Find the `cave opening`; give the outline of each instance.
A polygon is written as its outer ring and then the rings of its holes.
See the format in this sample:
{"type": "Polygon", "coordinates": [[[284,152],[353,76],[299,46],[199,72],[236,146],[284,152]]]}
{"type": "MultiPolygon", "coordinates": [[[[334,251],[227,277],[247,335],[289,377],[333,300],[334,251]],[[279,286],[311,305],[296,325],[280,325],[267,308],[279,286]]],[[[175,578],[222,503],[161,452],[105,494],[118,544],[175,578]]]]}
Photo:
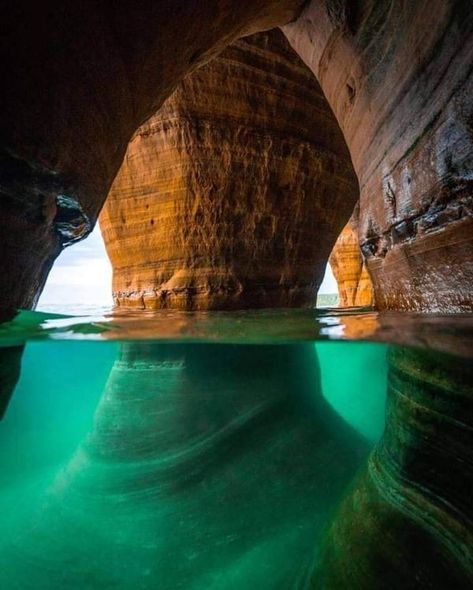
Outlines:
{"type": "Polygon", "coordinates": [[[438,590],[472,588],[472,447],[472,212],[473,13],[467,0],[312,0],[190,0],[87,3],[19,0],[3,11],[0,196],[3,229],[0,240],[0,506],[3,517],[0,545],[0,573],[13,588],[43,590],[161,589],[224,590],[231,588],[346,588],[438,590]],[[332,269],[343,310],[315,310],[315,295],[332,269]],[[31,311],[60,250],[86,235],[100,216],[100,225],[87,240],[63,251],[37,308],[67,315],[31,311]],[[113,312],[86,317],[89,297],[95,311],[98,288],[117,305],[113,312]]]}
{"type": "Polygon", "coordinates": [[[77,244],[73,244],[64,250],[55,261],[37,304],[36,309],[43,312],[84,315],[99,315],[113,306],[112,289],[112,268],[106,252],[99,226],[97,225],[87,238],[77,244]]]}

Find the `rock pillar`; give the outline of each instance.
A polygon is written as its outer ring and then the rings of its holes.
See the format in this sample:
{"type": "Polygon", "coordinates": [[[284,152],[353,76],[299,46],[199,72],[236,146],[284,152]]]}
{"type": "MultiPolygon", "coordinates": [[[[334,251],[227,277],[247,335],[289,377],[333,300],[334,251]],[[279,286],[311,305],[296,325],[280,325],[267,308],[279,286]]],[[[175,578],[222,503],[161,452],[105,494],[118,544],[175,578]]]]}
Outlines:
{"type": "Polygon", "coordinates": [[[374,303],[372,282],[367,269],[365,261],[360,248],[358,237],[358,216],[359,212],[358,208],[353,214],[349,221],[340,234],[331,253],[329,261],[334,275],[337,281],[339,296],[339,307],[366,306],[372,306],[374,303]]]}
{"type": "Polygon", "coordinates": [[[134,136],[101,215],[101,227],[114,272],[113,291],[117,305],[143,308],[216,309],[301,306],[314,304],[329,253],[358,196],[358,189],[350,158],[336,121],[312,73],[295,54],[280,31],[276,30],[239,40],[210,63],[186,78],[164,105],[134,136]]]}

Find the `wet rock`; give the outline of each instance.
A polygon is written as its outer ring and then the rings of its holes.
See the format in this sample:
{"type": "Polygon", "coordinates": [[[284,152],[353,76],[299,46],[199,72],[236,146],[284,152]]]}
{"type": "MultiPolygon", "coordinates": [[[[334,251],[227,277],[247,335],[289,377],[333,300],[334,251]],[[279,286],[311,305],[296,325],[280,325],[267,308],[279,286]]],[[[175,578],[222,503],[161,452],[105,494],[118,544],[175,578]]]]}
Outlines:
{"type": "Polygon", "coordinates": [[[15,388],[20,376],[22,355],[23,355],[24,346],[4,347],[0,347],[0,421],[4,418],[11,398],[14,392],[15,388]]]}
{"type": "Polygon", "coordinates": [[[348,578],[352,589],[376,590],[382,578],[384,587],[394,590],[410,587],[418,589],[471,588],[473,581],[473,562],[471,549],[473,540],[470,489],[473,484],[472,439],[472,400],[473,364],[471,360],[425,350],[393,347],[389,355],[388,400],[385,434],[342,503],[327,534],[317,567],[312,577],[312,587],[334,590],[345,587],[348,578]]]}
{"type": "Polygon", "coordinates": [[[368,450],[367,442],[334,411],[322,395],[316,353],[312,343],[288,346],[229,346],[138,343],[124,343],[96,411],[89,433],[39,501],[35,515],[2,550],[0,565],[2,573],[14,582],[14,590],[27,590],[34,579],[34,590],[81,590],[85,587],[154,590],[158,585],[162,590],[242,588],[288,588],[303,581],[312,558],[314,542],[334,504],[368,450]]]}

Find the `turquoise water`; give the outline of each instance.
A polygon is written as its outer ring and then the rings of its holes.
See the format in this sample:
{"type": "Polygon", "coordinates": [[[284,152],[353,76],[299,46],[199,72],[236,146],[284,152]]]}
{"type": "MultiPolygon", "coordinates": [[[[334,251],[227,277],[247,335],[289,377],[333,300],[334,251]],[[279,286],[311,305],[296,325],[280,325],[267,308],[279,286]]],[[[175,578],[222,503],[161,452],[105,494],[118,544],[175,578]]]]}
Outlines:
{"type": "MultiPolygon", "coordinates": [[[[3,534],[0,539],[0,579],[8,589],[113,589],[208,590],[253,589],[447,587],[422,584],[425,563],[435,555],[444,555],[451,579],[436,572],[432,578],[464,588],[471,575],[471,551],[450,557],[453,533],[457,546],[472,530],[455,527],[438,508],[452,498],[432,486],[426,474],[441,482],[445,458],[437,456],[438,440],[433,441],[431,418],[440,402],[445,415],[459,417],[471,402],[470,361],[465,357],[466,337],[446,339],[432,350],[342,338],[336,316],[317,319],[317,336],[310,339],[306,316],[281,314],[281,324],[294,326],[283,338],[274,328],[275,313],[258,317],[256,330],[247,332],[244,315],[206,317],[206,329],[182,315],[180,338],[155,322],[152,334],[129,319],[70,319],[25,314],[4,328],[0,375],[4,413],[0,426],[0,504],[3,534]],[[408,587],[402,575],[396,583],[385,556],[377,554],[387,537],[397,577],[400,557],[414,549],[421,534],[425,551],[418,563],[407,566],[408,587]],[[412,548],[398,532],[375,528],[389,512],[389,524],[411,515],[403,529],[412,532],[412,548]],[[455,390],[455,405],[441,401],[444,391],[455,390]],[[356,553],[370,543],[369,559],[356,553]],[[413,500],[405,481],[423,498],[413,500]],[[366,477],[376,484],[376,493],[365,486],[366,477]],[[350,572],[350,554],[359,566],[350,572]],[[425,395],[435,387],[436,394],[426,402],[425,395]],[[327,326],[336,328],[334,333],[321,333],[327,326]],[[434,349],[448,347],[449,354],[434,349]]],[[[465,461],[465,432],[453,433],[450,417],[447,425],[436,423],[435,436],[459,441],[453,452],[463,465],[461,488],[471,480],[465,461]]],[[[438,328],[420,330],[427,341],[438,343],[438,328]]],[[[458,512],[463,507],[459,494],[454,496],[458,512]]]]}

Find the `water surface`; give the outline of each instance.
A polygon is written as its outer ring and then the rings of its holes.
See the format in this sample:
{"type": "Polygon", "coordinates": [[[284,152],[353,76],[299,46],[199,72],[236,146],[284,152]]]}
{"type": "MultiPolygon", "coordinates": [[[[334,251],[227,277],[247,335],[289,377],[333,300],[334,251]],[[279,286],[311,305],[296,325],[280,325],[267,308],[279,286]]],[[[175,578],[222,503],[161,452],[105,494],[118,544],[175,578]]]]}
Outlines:
{"type": "Polygon", "coordinates": [[[0,543],[0,577],[13,589],[182,589],[417,588],[469,587],[472,575],[470,508],[465,492],[472,481],[469,412],[471,408],[471,317],[404,317],[396,323],[394,314],[381,315],[359,309],[351,312],[277,311],[201,314],[111,314],[102,310],[94,315],[66,317],[25,311],[0,328],[3,419],[0,423],[0,506],[4,515],[0,543]]]}

